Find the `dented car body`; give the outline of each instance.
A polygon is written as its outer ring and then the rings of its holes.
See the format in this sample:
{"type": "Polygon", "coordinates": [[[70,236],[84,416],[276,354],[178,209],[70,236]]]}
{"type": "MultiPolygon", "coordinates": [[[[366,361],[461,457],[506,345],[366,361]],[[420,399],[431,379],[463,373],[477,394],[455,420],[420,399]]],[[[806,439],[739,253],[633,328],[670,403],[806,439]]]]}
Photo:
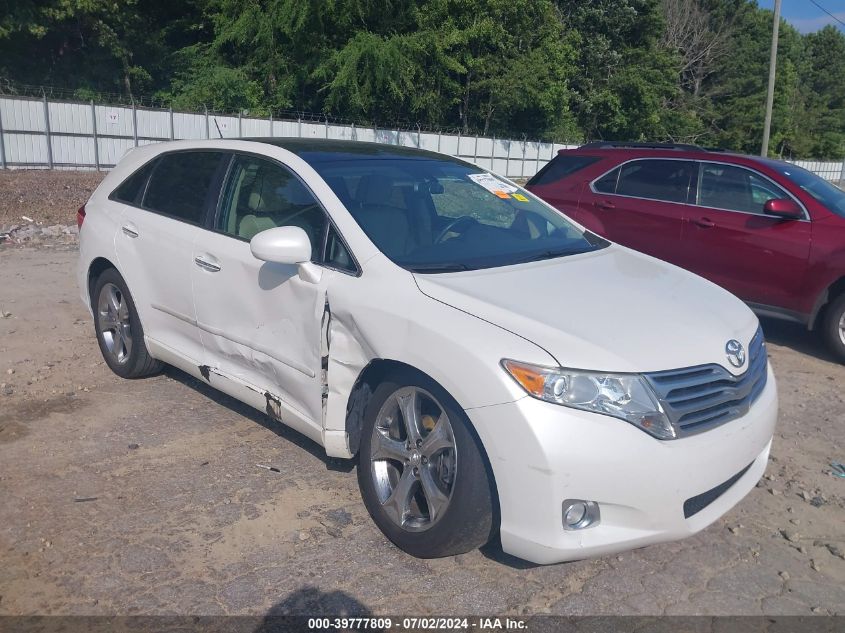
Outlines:
{"type": "Polygon", "coordinates": [[[171,364],[310,437],[334,457],[357,458],[361,494],[375,522],[394,543],[417,556],[442,556],[477,547],[499,533],[504,551],[541,564],[576,559],[679,538],[699,531],[725,513],[753,487],[765,469],[777,412],[776,388],[757,319],[737,298],[690,273],[594,236],[515,185],[462,161],[434,153],[374,144],[294,139],[165,142],[132,150],[107,177],[81,211],[79,281],[83,301],[91,309],[104,359],[120,376],[139,377],[171,364]]]}

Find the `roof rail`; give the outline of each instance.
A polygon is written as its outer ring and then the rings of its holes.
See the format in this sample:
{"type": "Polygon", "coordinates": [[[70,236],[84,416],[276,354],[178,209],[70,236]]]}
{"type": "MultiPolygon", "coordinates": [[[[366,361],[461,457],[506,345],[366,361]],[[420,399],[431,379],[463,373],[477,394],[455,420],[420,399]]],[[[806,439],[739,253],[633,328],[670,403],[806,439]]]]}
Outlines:
{"type": "Polygon", "coordinates": [[[666,149],[682,151],[714,151],[700,146],[690,144],[637,142],[613,141],[594,141],[582,145],[580,149],[600,149],[623,148],[652,149],[666,149]]]}

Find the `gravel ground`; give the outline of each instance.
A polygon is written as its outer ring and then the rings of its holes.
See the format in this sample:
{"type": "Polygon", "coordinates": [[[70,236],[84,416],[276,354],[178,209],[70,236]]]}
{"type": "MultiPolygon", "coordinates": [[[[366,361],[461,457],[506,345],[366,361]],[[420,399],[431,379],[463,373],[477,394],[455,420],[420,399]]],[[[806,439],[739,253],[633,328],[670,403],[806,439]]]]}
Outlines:
{"type": "Polygon", "coordinates": [[[76,254],[73,246],[28,246],[0,245],[0,588],[0,614],[238,614],[347,612],[438,614],[845,614],[845,481],[830,474],[830,461],[845,461],[845,367],[832,362],[813,337],[793,326],[763,322],[781,394],[781,417],[766,478],[738,507],[694,538],[605,558],[544,567],[533,566],[503,554],[496,545],[453,558],[423,561],[405,555],[390,544],[372,524],[359,498],[352,463],[326,458],[317,445],[174,369],[147,380],[123,381],[110,373],[100,358],[90,317],[79,301],[74,276],[76,254]],[[272,465],[279,473],[255,466],[272,465]]]}

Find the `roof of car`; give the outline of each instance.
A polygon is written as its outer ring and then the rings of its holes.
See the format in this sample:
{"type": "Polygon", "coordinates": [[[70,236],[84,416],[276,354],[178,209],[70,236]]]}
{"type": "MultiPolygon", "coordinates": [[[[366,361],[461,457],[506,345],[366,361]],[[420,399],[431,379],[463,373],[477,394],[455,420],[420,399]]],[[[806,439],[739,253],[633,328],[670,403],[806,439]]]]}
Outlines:
{"type": "Polygon", "coordinates": [[[688,158],[691,153],[697,157],[708,156],[711,160],[738,159],[764,163],[773,167],[780,165],[784,161],[736,152],[731,150],[680,143],[600,141],[587,143],[571,150],[560,150],[559,153],[584,151],[591,153],[624,155],[628,154],[646,157],[656,157],[664,155],[670,155],[688,158]]]}
{"type": "Polygon", "coordinates": [[[277,146],[296,154],[308,163],[313,163],[342,160],[380,159],[399,159],[426,158],[432,160],[456,160],[443,154],[426,150],[402,146],[381,143],[330,139],[313,139],[293,137],[265,137],[263,138],[248,138],[243,140],[265,143],[277,146]]]}

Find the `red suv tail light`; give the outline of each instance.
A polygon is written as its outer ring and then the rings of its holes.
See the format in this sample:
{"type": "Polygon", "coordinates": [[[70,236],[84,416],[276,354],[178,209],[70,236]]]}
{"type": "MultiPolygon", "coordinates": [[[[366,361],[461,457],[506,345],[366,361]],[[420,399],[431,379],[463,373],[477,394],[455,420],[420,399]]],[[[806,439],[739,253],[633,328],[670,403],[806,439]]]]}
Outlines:
{"type": "Polygon", "coordinates": [[[78,229],[81,229],[86,215],[85,205],[83,204],[78,210],[76,215],[77,221],[78,229]]]}

